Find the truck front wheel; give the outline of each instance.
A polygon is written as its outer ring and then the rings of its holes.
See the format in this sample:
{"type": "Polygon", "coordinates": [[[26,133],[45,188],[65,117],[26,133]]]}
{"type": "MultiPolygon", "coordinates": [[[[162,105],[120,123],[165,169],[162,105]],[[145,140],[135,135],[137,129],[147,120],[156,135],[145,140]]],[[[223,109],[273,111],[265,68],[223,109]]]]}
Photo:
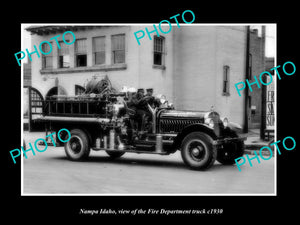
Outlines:
{"type": "Polygon", "coordinates": [[[213,165],[216,159],[217,154],[216,150],[213,146],[213,142],[212,138],[208,135],[202,132],[192,132],[185,137],[182,142],[181,149],[181,154],[182,158],[186,165],[188,165],[191,169],[198,170],[203,170],[208,168],[213,165]]]}
{"type": "Polygon", "coordinates": [[[70,131],[71,135],[71,137],[69,141],[64,144],[65,151],[67,156],[70,160],[77,161],[79,161],[85,159],[89,156],[90,151],[90,147],[87,135],[86,134],[86,133],[79,129],[74,129],[70,131]]]}

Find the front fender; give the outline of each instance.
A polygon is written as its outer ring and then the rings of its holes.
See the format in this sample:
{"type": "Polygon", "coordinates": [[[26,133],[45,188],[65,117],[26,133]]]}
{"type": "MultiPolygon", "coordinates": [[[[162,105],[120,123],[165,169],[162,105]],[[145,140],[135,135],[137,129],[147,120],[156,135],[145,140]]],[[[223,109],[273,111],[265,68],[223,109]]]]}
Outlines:
{"type": "Polygon", "coordinates": [[[200,124],[196,123],[197,124],[192,124],[187,126],[178,134],[174,140],[174,141],[173,145],[175,149],[181,148],[180,147],[181,143],[185,136],[190,133],[192,132],[199,131],[207,134],[215,140],[216,138],[217,140],[217,136],[213,129],[211,129],[208,125],[204,124],[200,124]]]}
{"type": "Polygon", "coordinates": [[[239,134],[243,133],[242,132],[242,127],[238,124],[233,122],[229,122],[227,127],[239,134]]]}

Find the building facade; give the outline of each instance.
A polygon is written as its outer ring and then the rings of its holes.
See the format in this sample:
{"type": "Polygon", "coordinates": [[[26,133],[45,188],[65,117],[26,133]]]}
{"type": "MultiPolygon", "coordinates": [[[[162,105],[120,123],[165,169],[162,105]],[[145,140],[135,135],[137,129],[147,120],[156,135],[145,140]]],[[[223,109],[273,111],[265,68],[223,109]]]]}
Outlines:
{"type": "MultiPolygon", "coordinates": [[[[266,87],[266,121],[266,129],[273,130],[275,129],[275,94],[275,82],[272,82],[271,84],[266,87]]],[[[273,80],[275,80],[274,75],[274,70],[269,70],[275,66],[274,63],[274,58],[268,57],[265,59],[266,69],[267,71],[271,71],[270,72],[273,77],[273,80]]],[[[267,82],[271,81],[270,80],[270,78],[268,76],[267,82]]]]}
{"type": "MultiPolygon", "coordinates": [[[[136,25],[112,26],[33,26],[26,29],[32,33],[32,41],[30,45],[38,47],[42,41],[51,41],[52,49],[51,54],[45,55],[40,54],[40,59],[36,54],[32,54],[31,70],[32,74],[32,86],[39,91],[44,98],[53,94],[76,95],[82,93],[87,82],[94,76],[101,78],[107,76],[115,89],[119,90],[124,86],[139,88],[154,88],[154,94],[164,94],[170,102],[173,102],[176,109],[185,110],[210,110],[212,106],[222,115],[243,126],[244,120],[244,111],[251,109],[251,104],[245,110],[244,98],[237,95],[234,84],[245,80],[247,30],[246,26],[181,25],[179,29],[175,24],[168,34],[152,32],[150,41],[146,34],[139,46],[133,33],[140,30],[145,31],[145,26],[150,31],[154,30],[153,25],[141,26],[136,25]],[[76,37],[76,41],[69,45],[63,42],[62,35],[67,31],[72,31],[76,37]],[[60,50],[55,41],[49,39],[60,34],[57,39],[61,47],[60,50]]],[[[251,53],[252,57],[252,64],[258,65],[258,69],[264,63],[259,56],[256,61],[256,54],[262,54],[260,49],[253,49],[251,53]]],[[[49,45],[45,44],[42,47],[43,52],[49,52],[49,45]]],[[[65,35],[66,42],[73,41],[72,36],[65,35]]]]}

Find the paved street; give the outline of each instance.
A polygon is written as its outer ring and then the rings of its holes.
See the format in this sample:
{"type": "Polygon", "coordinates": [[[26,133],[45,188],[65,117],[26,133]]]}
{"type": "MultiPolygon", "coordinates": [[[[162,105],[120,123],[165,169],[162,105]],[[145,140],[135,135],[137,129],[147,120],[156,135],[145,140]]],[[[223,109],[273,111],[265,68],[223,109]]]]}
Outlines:
{"type": "MultiPolygon", "coordinates": [[[[274,158],[266,161],[262,160],[259,165],[256,160],[252,160],[253,167],[250,167],[248,163],[243,166],[240,173],[235,165],[227,166],[222,165],[217,162],[208,171],[192,171],[185,166],[178,151],[176,154],[165,156],[128,153],[124,155],[119,159],[111,160],[105,152],[101,152],[92,151],[88,160],[83,162],[72,162],[67,159],[63,147],[55,147],[49,146],[45,152],[36,152],[35,157],[28,151],[28,159],[23,158],[23,194],[274,194],[274,158]]],[[[24,131],[24,138],[27,144],[31,141],[32,145],[37,138],[44,138],[44,132],[29,133],[24,131]]]]}

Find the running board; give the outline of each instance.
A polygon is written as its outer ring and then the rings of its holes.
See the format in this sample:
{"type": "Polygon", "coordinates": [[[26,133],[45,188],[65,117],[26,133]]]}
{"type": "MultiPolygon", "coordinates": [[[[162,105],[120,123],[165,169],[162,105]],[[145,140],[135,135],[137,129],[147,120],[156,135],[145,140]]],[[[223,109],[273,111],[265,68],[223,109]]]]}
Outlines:
{"type": "Polygon", "coordinates": [[[162,152],[150,151],[138,150],[128,149],[124,150],[112,149],[96,148],[93,148],[93,150],[100,151],[118,152],[134,153],[141,154],[153,154],[164,155],[168,155],[171,153],[166,152],[162,152]]]}

